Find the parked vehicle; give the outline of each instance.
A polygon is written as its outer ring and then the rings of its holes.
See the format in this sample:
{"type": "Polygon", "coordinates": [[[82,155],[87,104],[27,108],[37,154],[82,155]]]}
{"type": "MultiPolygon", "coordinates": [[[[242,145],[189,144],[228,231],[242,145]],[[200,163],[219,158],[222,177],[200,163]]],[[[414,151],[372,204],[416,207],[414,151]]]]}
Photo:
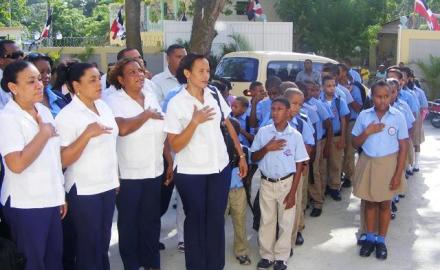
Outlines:
{"type": "Polygon", "coordinates": [[[232,85],[231,95],[243,95],[243,91],[247,89],[252,81],[261,81],[263,84],[270,75],[275,75],[279,77],[284,81],[295,81],[296,75],[303,69],[305,60],[310,59],[313,63],[313,69],[320,72],[324,63],[339,63],[332,59],[316,55],[290,52],[260,51],[241,51],[239,52],[233,52],[225,55],[219,63],[215,72],[215,77],[228,79],[232,85]]]}
{"type": "Polygon", "coordinates": [[[437,128],[440,128],[440,99],[436,99],[436,100],[428,102],[429,108],[429,114],[428,116],[430,120],[432,125],[437,128]]]}

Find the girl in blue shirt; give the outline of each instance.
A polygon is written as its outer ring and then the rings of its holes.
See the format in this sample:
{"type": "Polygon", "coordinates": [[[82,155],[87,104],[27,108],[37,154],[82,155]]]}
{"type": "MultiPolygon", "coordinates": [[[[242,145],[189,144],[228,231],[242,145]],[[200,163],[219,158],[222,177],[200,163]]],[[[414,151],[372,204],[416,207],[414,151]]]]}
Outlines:
{"type": "Polygon", "coordinates": [[[365,212],[367,236],[360,250],[360,256],[367,257],[375,250],[377,259],[387,259],[387,249],[385,243],[385,237],[387,233],[391,214],[391,200],[395,194],[402,193],[405,187],[405,180],[403,176],[405,161],[408,149],[408,129],[403,115],[395,108],[391,106],[391,89],[385,81],[377,81],[371,89],[374,107],[361,112],[352,131],[353,137],[353,147],[362,149],[356,168],[353,191],[354,195],[362,199],[365,206],[365,212]],[[375,227],[378,222],[379,226],[377,236],[375,232],[375,227]]]}

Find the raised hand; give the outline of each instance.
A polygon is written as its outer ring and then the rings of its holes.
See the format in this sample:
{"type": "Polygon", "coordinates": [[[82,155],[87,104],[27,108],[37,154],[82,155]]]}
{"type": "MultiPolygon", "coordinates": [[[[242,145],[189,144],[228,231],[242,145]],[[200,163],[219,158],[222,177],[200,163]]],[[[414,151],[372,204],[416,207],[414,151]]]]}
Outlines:
{"type": "Polygon", "coordinates": [[[197,110],[197,108],[194,104],[194,109],[192,118],[191,122],[192,121],[197,124],[201,124],[205,122],[213,119],[213,117],[215,114],[214,108],[207,106],[206,106],[199,110],[197,110]]]}
{"type": "Polygon", "coordinates": [[[275,136],[265,145],[266,150],[269,151],[275,151],[282,150],[286,145],[286,140],[282,139],[276,139],[275,136]]]}
{"type": "Polygon", "coordinates": [[[380,123],[370,123],[367,127],[365,131],[367,135],[370,135],[381,132],[384,129],[385,125],[386,124],[380,123]]]}
{"type": "Polygon", "coordinates": [[[110,127],[105,126],[96,122],[95,122],[88,125],[85,131],[87,135],[91,138],[99,136],[103,134],[111,134],[111,132],[112,128],[110,127]]]}
{"type": "Polygon", "coordinates": [[[148,119],[154,119],[161,120],[163,119],[163,115],[156,109],[153,109],[149,108],[147,109],[143,112],[147,118],[148,119]]]}

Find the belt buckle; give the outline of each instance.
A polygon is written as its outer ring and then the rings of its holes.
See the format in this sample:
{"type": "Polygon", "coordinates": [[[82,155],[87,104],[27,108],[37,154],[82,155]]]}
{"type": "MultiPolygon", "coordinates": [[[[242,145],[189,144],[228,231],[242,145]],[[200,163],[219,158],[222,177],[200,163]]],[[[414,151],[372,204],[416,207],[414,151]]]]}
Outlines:
{"type": "Polygon", "coordinates": [[[276,179],[272,179],[276,181],[273,181],[276,183],[282,181],[282,177],[276,179]]]}

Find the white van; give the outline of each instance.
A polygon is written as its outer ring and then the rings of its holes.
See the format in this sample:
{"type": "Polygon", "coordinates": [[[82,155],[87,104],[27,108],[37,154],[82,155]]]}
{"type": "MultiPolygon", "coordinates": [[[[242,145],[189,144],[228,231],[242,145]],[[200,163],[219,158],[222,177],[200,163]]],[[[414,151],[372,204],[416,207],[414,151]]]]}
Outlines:
{"type": "Polygon", "coordinates": [[[278,76],[284,81],[295,81],[296,75],[303,69],[305,60],[310,59],[313,63],[313,69],[320,72],[324,63],[332,63],[337,64],[338,62],[332,59],[315,55],[290,52],[253,51],[242,51],[238,52],[233,52],[225,55],[217,66],[215,73],[215,78],[223,78],[227,79],[231,82],[232,86],[231,94],[237,96],[242,96],[244,90],[248,89],[251,82],[258,81],[265,83],[267,77],[274,75],[278,76]]]}

